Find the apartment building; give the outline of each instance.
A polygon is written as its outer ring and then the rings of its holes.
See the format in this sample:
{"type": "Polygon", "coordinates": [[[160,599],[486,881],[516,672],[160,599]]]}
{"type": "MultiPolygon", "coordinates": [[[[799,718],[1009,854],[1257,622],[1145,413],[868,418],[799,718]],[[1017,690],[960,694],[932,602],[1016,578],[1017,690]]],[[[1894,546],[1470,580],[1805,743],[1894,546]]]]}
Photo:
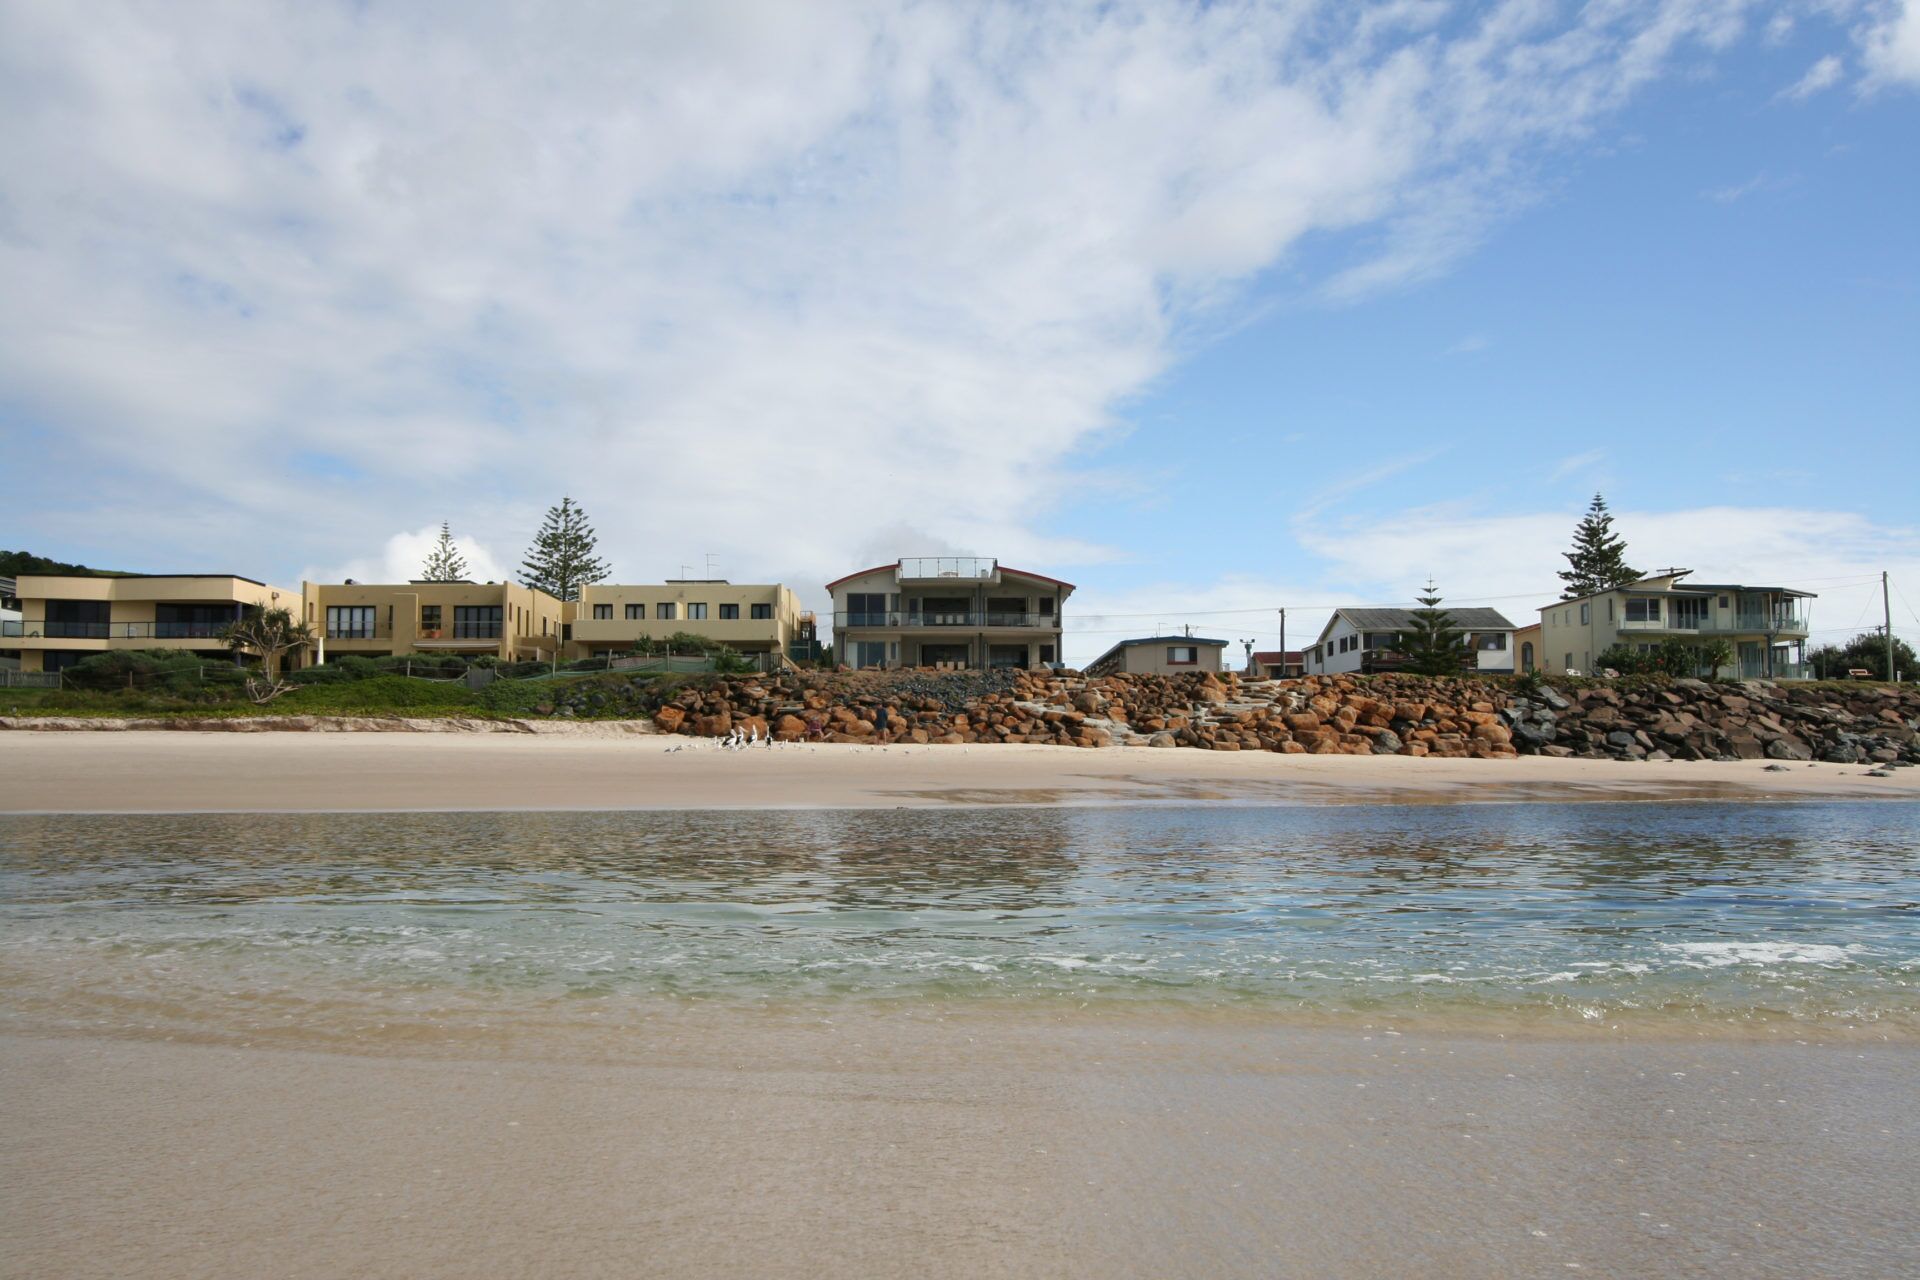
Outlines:
{"type": "Polygon", "coordinates": [[[20,670],[19,642],[23,629],[23,614],[18,606],[16,584],[14,578],[0,576],[0,670],[20,670]]]}
{"type": "Polygon", "coordinates": [[[367,584],[350,581],[337,584],[302,583],[303,616],[317,638],[306,660],[315,664],[348,655],[371,657],[420,653],[453,653],[468,657],[492,655],[504,661],[521,660],[547,661],[563,656],[565,607],[546,592],[512,583],[416,582],[401,584],[367,584]]]}
{"type": "Polygon", "coordinates": [[[787,655],[812,619],[802,611],[794,591],[781,584],[736,585],[721,579],[670,579],[661,584],[639,585],[596,584],[582,589],[578,603],[570,607],[572,654],[587,656],[608,652],[623,653],[646,641],[658,641],[680,632],[690,633],[749,654],[787,655]]]}
{"type": "Polygon", "coordinates": [[[21,575],[13,583],[18,615],[0,622],[0,647],[16,651],[22,671],[60,671],[90,655],[114,650],[169,649],[230,661],[236,657],[220,640],[221,632],[251,609],[280,607],[298,612],[300,594],[248,578],[224,574],[152,574],[111,576],[21,575]]]}
{"type": "Polygon", "coordinates": [[[1647,652],[1672,639],[1694,642],[1725,640],[1734,656],[1717,674],[1736,679],[1803,679],[1809,675],[1804,662],[1808,627],[1808,603],[1816,594],[1783,587],[1685,582],[1691,570],[1671,569],[1618,589],[1554,603],[1540,609],[1541,668],[1552,673],[1592,673],[1600,654],[1618,644],[1647,652]]]}
{"type": "MultiPolygon", "coordinates": [[[[1415,611],[1402,608],[1344,608],[1335,611],[1313,646],[1304,651],[1306,674],[1377,673],[1401,669],[1405,664],[1402,637],[1415,629],[1415,611]]],[[[1490,608],[1446,609],[1470,651],[1472,660],[1467,669],[1487,674],[1512,674],[1515,666],[1512,638],[1516,626],[1498,611],[1490,608]]]]}
{"type": "Polygon", "coordinates": [[[1226,640],[1179,635],[1150,637],[1124,640],[1116,644],[1084,669],[1084,674],[1094,677],[1123,673],[1142,674],[1175,674],[1202,671],[1218,674],[1224,670],[1224,654],[1228,644],[1226,640]]]}
{"type": "Polygon", "coordinates": [[[1063,606],[1074,585],[1048,576],[1004,566],[994,559],[979,557],[914,557],[854,573],[826,585],[834,605],[835,658],[852,667],[1038,668],[1061,661],[1063,606]]]}

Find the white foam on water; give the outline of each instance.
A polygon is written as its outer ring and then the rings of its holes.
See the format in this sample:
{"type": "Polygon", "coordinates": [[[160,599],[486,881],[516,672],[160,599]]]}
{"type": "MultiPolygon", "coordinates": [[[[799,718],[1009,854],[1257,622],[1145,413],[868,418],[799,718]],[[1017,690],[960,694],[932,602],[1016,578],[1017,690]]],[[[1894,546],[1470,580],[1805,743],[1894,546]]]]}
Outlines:
{"type": "Polygon", "coordinates": [[[1761,942],[1718,941],[1712,942],[1660,943],[1661,950],[1689,958],[1702,967],[1716,968],[1744,964],[1801,964],[1836,965],[1849,963],[1852,955],[1864,949],[1858,944],[1841,945],[1792,942],[1761,942]]]}

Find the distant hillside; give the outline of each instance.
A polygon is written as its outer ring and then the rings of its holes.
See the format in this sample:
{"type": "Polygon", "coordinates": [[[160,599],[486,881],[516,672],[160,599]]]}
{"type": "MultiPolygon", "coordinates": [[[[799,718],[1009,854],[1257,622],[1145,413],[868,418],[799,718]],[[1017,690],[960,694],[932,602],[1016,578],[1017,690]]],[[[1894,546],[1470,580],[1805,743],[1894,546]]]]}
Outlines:
{"type": "Polygon", "coordinates": [[[24,551],[0,551],[0,577],[16,577],[25,574],[92,576],[126,576],[124,571],[94,569],[87,566],[62,562],[34,555],[24,551]]]}

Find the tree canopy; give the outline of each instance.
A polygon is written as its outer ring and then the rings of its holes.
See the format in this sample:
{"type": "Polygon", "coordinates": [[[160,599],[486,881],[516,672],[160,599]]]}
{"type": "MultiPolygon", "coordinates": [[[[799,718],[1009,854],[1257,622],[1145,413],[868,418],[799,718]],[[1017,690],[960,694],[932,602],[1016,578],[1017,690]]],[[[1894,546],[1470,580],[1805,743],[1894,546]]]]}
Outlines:
{"type": "Polygon", "coordinates": [[[570,497],[564,497],[560,504],[550,508],[523,562],[521,580],[524,585],[544,591],[562,601],[578,600],[581,587],[603,580],[609,572],[608,566],[594,555],[597,537],[582,508],[572,503],[570,497]]]}
{"type": "MultiPolygon", "coordinates": [[[[1860,633],[1843,646],[1826,645],[1814,650],[1807,657],[1818,679],[1845,679],[1849,670],[1868,670],[1873,679],[1885,680],[1887,672],[1887,639],[1878,631],[1860,633]]],[[[1920,669],[1920,659],[1911,645],[1895,635],[1892,643],[1896,670],[1910,680],[1920,669]]]]}
{"type": "Polygon", "coordinates": [[[1401,646],[1407,657],[1409,669],[1419,674],[1435,676],[1459,674],[1471,654],[1452,614],[1439,607],[1442,599],[1430,579],[1422,595],[1415,597],[1422,608],[1412,611],[1410,629],[1403,634],[1401,646]]]}
{"type": "Polygon", "coordinates": [[[1603,497],[1596,493],[1587,512],[1574,531],[1573,549],[1564,554],[1571,567],[1558,573],[1564,582],[1563,599],[1576,599],[1628,585],[1642,578],[1641,572],[1628,566],[1625,560],[1625,540],[1612,532],[1612,520],[1603,497]]]}
{"type": "Polygon", "coordinates": [[[422,569],[422,580],[432,582],[449,582],[462,581],[467,577],[468,569],[463,557],[451,537],[449,524],[443,521],[442,530],[436,543],[429,553],[422,569]]]}

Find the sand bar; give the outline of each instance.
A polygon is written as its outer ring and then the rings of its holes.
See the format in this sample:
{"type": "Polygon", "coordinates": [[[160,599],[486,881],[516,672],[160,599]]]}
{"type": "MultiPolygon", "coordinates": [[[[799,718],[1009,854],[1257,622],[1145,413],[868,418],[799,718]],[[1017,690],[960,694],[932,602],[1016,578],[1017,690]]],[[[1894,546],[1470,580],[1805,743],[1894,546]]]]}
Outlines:
{"type": "Polygon", "coordinates": [[[0,734],[0,812],[178,812],[867,807],[1033,804],[1470,802],[1874,798],[1920,799],[1920,768],[1875,778],[1862,765],[1796,764],[1772,772],[1762,763],[1588,761],[1527,757],[1503,761],[1289,755],[1133,748],[1098,750],[1022,745],[939,747],[792,745],[729,753],[708,742],[581,726],[578,732],[537,735],[437,733],[12,732],[0,734]]]}

